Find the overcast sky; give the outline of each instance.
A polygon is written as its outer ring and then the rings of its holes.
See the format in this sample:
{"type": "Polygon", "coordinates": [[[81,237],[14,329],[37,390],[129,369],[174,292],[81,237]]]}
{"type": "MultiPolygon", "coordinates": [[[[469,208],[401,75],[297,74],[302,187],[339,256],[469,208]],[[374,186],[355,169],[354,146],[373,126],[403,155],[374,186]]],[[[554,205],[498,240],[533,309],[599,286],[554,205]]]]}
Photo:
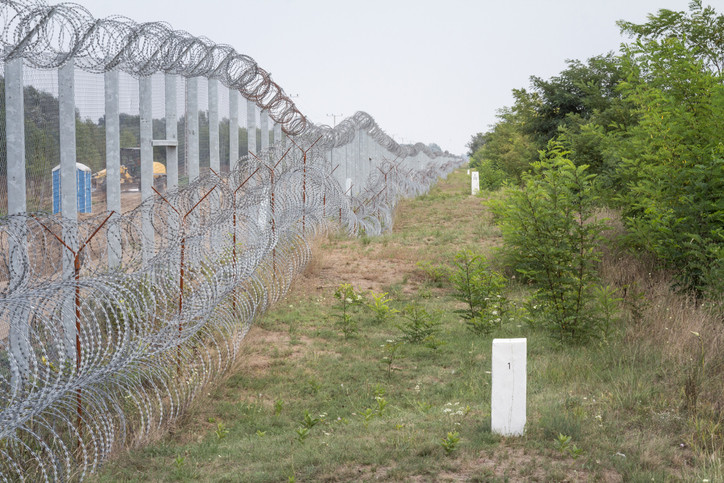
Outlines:
{"type": "MultiPolygon", "coordinates": [[[[495,121],[496,109],[512,103],[511,88],[528,87],[531,74],[548,79],[565,68],[565,59],[584,59],[611,51],[617,51],[623,41],[615,22],[620,19],[641,23],[657,9],[688,10],[687,0],[354,0],[77,0],[97,18],[121,14],[139,22],[164,20],[174,28],[232,46],[240,53],[253,57],[288,94],[299,95],[293,100],[312,122],[332,124],[331,114],[351,115],[358,110],[369,112],[386,132],[399,141],[434,143],[454,153],[463,154],[472,134],[487,130],[495,121]]],[[[724,8],[724,0],[703,0],[721,12],[724,8]]]]}

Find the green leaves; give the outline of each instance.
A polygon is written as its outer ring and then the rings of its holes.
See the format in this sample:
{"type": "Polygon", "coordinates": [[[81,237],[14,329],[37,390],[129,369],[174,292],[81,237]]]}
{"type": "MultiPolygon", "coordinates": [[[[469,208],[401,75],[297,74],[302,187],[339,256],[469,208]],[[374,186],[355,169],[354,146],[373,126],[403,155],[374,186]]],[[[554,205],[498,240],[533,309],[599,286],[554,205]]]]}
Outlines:
{"type": "Polygon", "coordinates": [[[450,276],[450,281],[455,289],[454,297],[466,304],[466,309],[457,311],[467,322],[468,327],[474,334],[489,334],[494,328],[502,326],[503,317],[508,307],[508,300],[503,294],[506,284],[505,278],[500,274],[490,269],[484,256],[475,254],[467,249],[456,254],[454,263],[455,269],[450,276]]]}
{"type": "Polygon", "coordinates": [[[504,251],[509,264],[535,287],[533,310],[540,322],[560,338],[569,340],[584,339],[597,333],[599,320],[587,309],[592,299],[591,290],[598,282],[597,265],[600,258],[598,247],[604,222],[593,219],[593,212],[597,198],[593,188],[595,176],[587,173],[587,166],[574,166],[560,146],[551,142],[549,151],[541,154],[541,160],[534,164],[534,172],[523,174],[523,188],[511,189],[506,200],[490,203],[499,221],[504,241],[504,251]]]}

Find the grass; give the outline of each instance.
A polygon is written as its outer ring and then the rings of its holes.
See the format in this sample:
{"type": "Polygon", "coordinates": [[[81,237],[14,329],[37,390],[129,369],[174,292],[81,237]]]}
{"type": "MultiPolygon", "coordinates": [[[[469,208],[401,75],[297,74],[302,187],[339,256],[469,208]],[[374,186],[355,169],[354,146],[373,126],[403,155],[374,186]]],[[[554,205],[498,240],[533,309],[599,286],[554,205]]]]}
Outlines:
{"type": "MultiPolygon", "coordinates": [[[[488,336],[474,336],[452,310],[460,308],[447,283],[430,279],[416,262],[451,267],[455,252],[467,248],[493,256],[500,236],[481,200],[467,195],[468,179],[462,169],[418,199],[401,202],[393,232],[382,237],[353,240],[331,235],[315,247],[315,260],[287,299],[278,304],[249,332],[235,369],[200,395],[180,422],[159,440],[110,460],[93,481],[371,481],[504,481],[508,480],[575,481],[714,481],[722,475],[722,429],[718,411],[722,385],[721,323],[704,307],[668,292],[666,274],[618,249],[608,249],[602,268],[606,281],[626,292],[615,329],[607,341],[572,347],[561,344],[522,320],[509,322],[488,336]],[[490,432],[490,355],[492,338],[528,337],[528,422],[525,436],[504,439],[490,432]],[[351,310],[360,330],[347,338],[335,324],[339,308],[333,294],[340,283],[351,283],[360,293],[388,291],[392,307],[400,310],[414,301],[440,317],[437,349],[423,343],[402,342],[401,315],[377,323],[371,311],[360,306],[351,310]],[[559,435],[567,436],[580,454],[560,450],[559,435]],[[706,335],[698,338],[691,331],[706,335]]],[[[523,300],[529,293],[511,277],[510,299],[523,300]]]]}

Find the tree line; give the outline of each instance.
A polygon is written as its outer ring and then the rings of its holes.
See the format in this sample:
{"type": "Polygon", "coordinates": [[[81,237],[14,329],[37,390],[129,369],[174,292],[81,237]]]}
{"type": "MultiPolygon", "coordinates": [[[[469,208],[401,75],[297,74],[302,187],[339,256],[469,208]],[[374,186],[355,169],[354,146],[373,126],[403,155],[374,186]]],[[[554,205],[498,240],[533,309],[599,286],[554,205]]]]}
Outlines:
{"type": "Polygon", "coordinates": [[[542,169],[561,169],[562,163],[547,161],[564,159],[575,168],[584,168],[593,189],[585,192],[596,198],[596,204],[620,210],[631,247],[653,254],[676,274],[677,287],[696,294],[720,296],[724,291],[724,16],[698,0],[693,0],[688,11],[660,10],[641,24],[618,21],[621,32],[631,40],[618,51],[596,56],[585,61],[569,60],[565,69],[549,79],[531,76],[529,88],[513,89],[514,105],[499,109],[496,123],[487,131],[474,134],[468,146],[471,166],[480,172],[481,187],[494,190],[504,185],[520,187],[530,183],[530,176],[548,179],[542,169]]]}

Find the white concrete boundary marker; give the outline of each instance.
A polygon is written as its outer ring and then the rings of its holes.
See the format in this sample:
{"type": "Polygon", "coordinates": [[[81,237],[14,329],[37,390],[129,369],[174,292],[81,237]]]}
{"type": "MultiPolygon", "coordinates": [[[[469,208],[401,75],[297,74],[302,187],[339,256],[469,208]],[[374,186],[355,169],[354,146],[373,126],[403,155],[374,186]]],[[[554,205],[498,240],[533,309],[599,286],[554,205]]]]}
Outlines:
{"type": "Polygon", "coordinates": [[[479,177],[479,173],[476,171],[472,171],[471,176],[471,194],[474,195],[478,194],[480,190],[479,177]]]}
{"type": "Polygon", "coordinates": [[[492,383],[491,406],[491,432],[507,436],[518,436],[524,433],[526,418],[526,393],[527,339],[523,338],[515,339],[494,339],[492,343],[492,383]]]}

